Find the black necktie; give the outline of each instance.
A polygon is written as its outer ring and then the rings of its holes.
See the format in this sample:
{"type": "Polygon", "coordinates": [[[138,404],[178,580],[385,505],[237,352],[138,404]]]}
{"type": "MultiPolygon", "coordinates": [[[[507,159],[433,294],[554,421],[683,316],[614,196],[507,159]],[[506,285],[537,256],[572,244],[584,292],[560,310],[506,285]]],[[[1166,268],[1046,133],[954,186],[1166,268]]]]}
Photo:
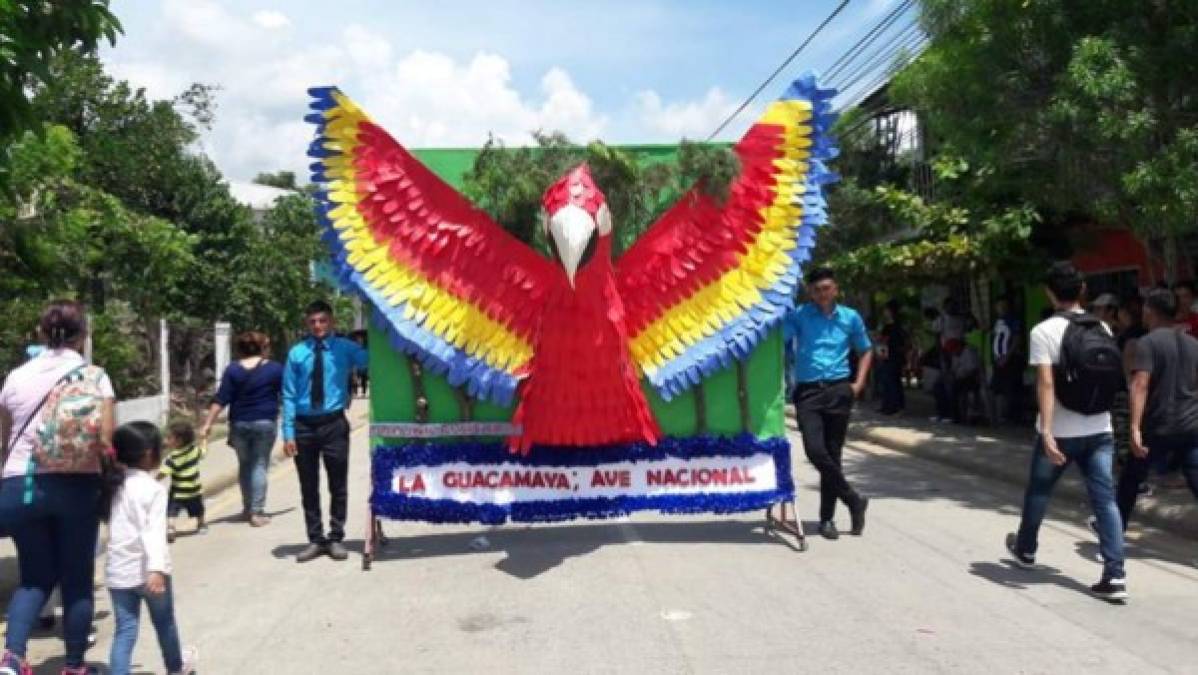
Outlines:
{"type": "Polygon", "coordinates": [[[316,339],[314,351],[314,364],[312,374],[311,397],[311,406],[314,412],[318,412],[323,410],[325,401],[324,380],[324,353],[326,348],[322,339],[316,339]]]}

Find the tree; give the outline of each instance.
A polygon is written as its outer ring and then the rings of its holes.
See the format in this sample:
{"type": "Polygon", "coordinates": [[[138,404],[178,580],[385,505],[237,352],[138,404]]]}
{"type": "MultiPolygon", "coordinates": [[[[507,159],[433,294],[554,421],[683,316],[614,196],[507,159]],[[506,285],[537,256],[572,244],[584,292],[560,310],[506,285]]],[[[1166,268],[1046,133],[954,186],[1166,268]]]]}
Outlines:
{"type": "Polygon", "coordinates": [[[20,360],[24,346],[35,339],[32,329],[39,308],[52,297],[68,296],[86,300],[93,315],[97,357],[107,365],[122,393],[137,393],[151,378],[154,348],[146,330],[132,319],[158,316],[168,310],[168,289],[173,286],[192,262],[192,239],[167,221],[130,210],[114,196],[77,180],[83,154],[70,130],[60,125],[47,127],[40,137],[29,131],[9,149],[7,169],[11,179],[12,197],[0,197],[0,288],[14,299],[5,305],[6,317],[0,342],[13,347],[2,358],[7,365],[20,360]]]}
{"type": "Polygon", "coordinates": [[[933,136],[985,178],[974,187],[975,196],[1002,203],[1031,202],[1054,226],[1082,218],[1129,226],[1145,239],[1172,242],[1198,227],[1198,190],[1194,181],[1198,152],[1198,102],[1190,85],[1198,79],[1198,6],[1191,2],[1096,0],[1084,3],[1044,0],[1015,3],[1002,0],[924,0],[922,22],[932,39],[931,47],[893,82],[894,99],[921,110],[933,136]]]}
{"type": "Polygon", "coordinates": [[[294,191],[299,191],[300,187],[297,183],[296,174],[292,171],[280,171],[273,173],[260,173],[251,181],[256,184],[294,191]]]}
{"type": "Polygon", "coordinates": [[[617,255],[625,250],[672,204],[693,185],[700,184],[704,190],[722,199],[739,170],[739,162],[728,146],[682,141],[675,162],[642,163],[633,152],[598,142],[582,146],[574,144],[562,133],[534,133],[537,145],[533,147],[508,148],[494,138],[488,140],[465,179],[464,193],[516,237],[547,254],[548,244],[540,227],[541,197],[545,190],[575,165],[586,161],[596,182],[604,192],[615,223],[615,251],[617,255]]]}
{"type": "Polygon", "coordinates": [[[196,83],[172,100],[152,100],[141,91],[108,76],[97,59],[83,53],[60,54],[50,66],[51,77],[34,91],[33,107],[50,124],[42,135],[26,134],[0,162],[13,177],[11,198],[0,197],[0,292],[19,294],[6,315],[19,318],[5,338],[4,366],[18,361],[39,306],[55,295],[68,295],[87,301],[94,318],[96,358],[108,367],[123,397],[154,383],[159,317],[170,320],[174,389],[195,402],[211,383],[211,323],[228,318],[240,329],[259,328],[272,333],[281,347],[299,324],[298,313],[315,292],[308,264],[320,255],[318,228],[310,199],[301,193],[281,201],[262,223],[256,223],[249,208],[236,202],[213,162],[193,149],[200,129],[213,121],[216,88],[196,83]]]}
{"type": "Polygon", "coordinates": [[[51,79],[50,64],[61,52],[75,49],[92,52],[102,38],[115,45],[117,33],[123,32],[120,23],[108,8],[108,0],[72,0],[60,2],[46,2],[42,0],[10,0],[0,4],[0,148],[6,139],[25,130],[41,130],[27,94],[39,82],[43,83],[51,79]]]}

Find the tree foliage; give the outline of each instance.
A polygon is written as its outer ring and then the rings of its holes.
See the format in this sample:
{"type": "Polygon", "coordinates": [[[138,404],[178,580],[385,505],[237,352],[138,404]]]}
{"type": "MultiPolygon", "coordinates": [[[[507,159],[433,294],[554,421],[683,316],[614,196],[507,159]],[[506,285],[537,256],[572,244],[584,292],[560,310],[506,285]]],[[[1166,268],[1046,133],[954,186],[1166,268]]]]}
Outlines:
{"type": "Polygon", "coordinates": [[[170,321],[174,389],[194,397],[211,384],[212,322],[229,319],[237,330],[266,330],[282,349],[300,328],[300,310],[314,296],[327,294],[310,277],[309,263],[322,254],[311,198],[301,192],[283,199],[259,219],[233,198],[221,174],[208,158],[194,150],[199,129],[213,121],[216,88],[196,83],[172,100],[152,100],[141,91],[108,76],[96,58],[75,52],[59,55],[47,68],[48,78],[32,92],[31,107],[46,124],[39,134],[27,132],[1,147],[0,166],[10,178],[10,188],[0,199],[0,308],[9,320],[0,325],[0,370],[19,362],[24,346],[33,340],[37,311],[50,297],[67,296],[86,301],[92,314],[96,361],[108,367],[121,396],[134,396],[156,385],[159,318],[170,321]]]}
{"type": "Polygon", "coordinates": [[[40,125],[29,101],[29,91],[38,84],[52,80],[50,65],[59,54],[74,49],[90,52],[94,50],[103,38],[115,45],[116,35],[122,31],[120,23],[108,8],[109,0],[74,0],[55,2],[40,0],[7,0],[0,4],[0,141],[26,130],[40,130],[40,125]]]}
{"type": "Polygon", "coordinates": [[[570,169],[584,161],[588,164],[595,181],[605,195],[613,217],[616,253],[623,252],[675,201],[694,184],[721,200],[726,197],[731,182],[739,172],[739,161],[727,146],[682,141],[675,162],[642,162],[634,151],[595,142],[583,146],[572,143],[563,133],[538,133],[535,146],[510,148],[494,138],[488,140],[465,178],[464,193],[516,237],[547,254],[548,245],[540,225],[541,199],[543,192],[570,169]]]}
{"type": "Polygon", "coordinates": [[[1078,216],[1131,227],[1147,239],[1192,232],[1198,224],[1198,190],[1194,179],[1198,153],[1198,101],[1192,86],[1198,79],[1198,4],[1191,2],[1096,0],[1080,3],[1051,0],[957,2],[953,0],[925,0],[922,24],[934,40],[922,57],[895,79],[894,97],[921,110],[933,135],[987,177],[975,191],[996,201],[1025,201],[1060,219],[1078,216]]]}
{"type": "MultiPolygon", "coordinates": [[[[838,228],[850,221],[847,243],[821,248],[820,253],[880,283],[901,269],[925,277],[975,273],[983,266],[1010,276],[1039,263],[1029,242],[1035,228],[1059,229],[1083,221],[1132,227],[1142,238],[1171,240],[1198,228],[1198,101],[1191,84],[1198,80],[1198,4],[1186,2],[1099,0],[1083,3],[1060,0],[975,0],[923,0],[921,22],[932,40],[928,50],[896,76],[888,91],[893,105],[917,111],[929,143],[927,159],[907,157],[910,167],[924,161],[935,180],[935,194],[915,189],[914,176],[882,172],[877,140],[869,133],[850,134],[838,168],[849,178],[832,196],[831,211],[838,228]],[[893,242],[874,236],[878,228],[908,235],[893,242]],[[871,227],[863,218],[884,225],[871,227]]],[[[840,131],[863,128],[859,121],[871,112],[853,110],[840,125],[840,131]]]]}

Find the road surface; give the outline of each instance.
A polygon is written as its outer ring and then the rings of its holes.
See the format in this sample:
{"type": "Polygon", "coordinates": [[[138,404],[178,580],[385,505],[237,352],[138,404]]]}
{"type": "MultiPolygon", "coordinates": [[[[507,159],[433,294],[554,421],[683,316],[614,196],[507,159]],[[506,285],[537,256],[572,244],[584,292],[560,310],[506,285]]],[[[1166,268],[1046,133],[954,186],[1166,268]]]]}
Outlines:
{"type": "MultiPolygon", "coordinates": [[[[814,536],[805,554],[764,533],[759,515],[676,518],[647,514],[610,522],[492,528],[386,523],[392,542],[370,572],[362,572],[357,554],[341,563],[325,558],[301,565],[292,560],[304,541],[297,482],[291,465],[277,466],[271,477],[272,524],[262,530],[226,521],[240,506],[234,489],[209,502],[216,521],[207,536],[182,537],[174,546],[177,609],[184,643],[198,646],[204,674],[466,672],[512,673],[607,672],[1055,673],[1198,672],[1198,544],[1155,532],[1129,547],[1129,604],[1117,607],[1089,597],[1085,587],[1097,580],[1096,546],[1074,504],[1057,503],[1044,531],[1039,559],[1050,568],[1035,573],[1013,568],[1003,549],[1003,535],[1016,527],[1018,489],[860,442],[845,453],[851,479],[874,499],[865,536],[829,542],[814,536]]],[[[354,433],[349,546],[361,551],[368,466],[365,430],[354,433]]],[[[795,464],[809,533],[815,528],[814,470],[801,458],[795,464]]],[[[152,630],[145,619],[136,656],[145,673],[162,671],[152,630]]],[[[112,629],[106,593],[99,592],[100,644],[89,655],[103,663],[112,629]]],[[[56,666],[61,642],[47,635],[34,642],[35,663],[56,666]]]]}

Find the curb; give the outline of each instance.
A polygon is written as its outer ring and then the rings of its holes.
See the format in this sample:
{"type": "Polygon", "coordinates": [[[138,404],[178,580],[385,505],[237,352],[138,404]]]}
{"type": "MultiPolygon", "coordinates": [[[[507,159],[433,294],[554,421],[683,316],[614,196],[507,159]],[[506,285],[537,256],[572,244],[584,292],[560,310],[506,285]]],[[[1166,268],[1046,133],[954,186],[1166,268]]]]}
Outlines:
{"type": "MultiPolygon", "coordinates": [[[[959,441],[948,439],[938,439],[922,429],[908,429],[883,426],[859,418],[851,423],[849,434],[850,440],[865,441],[888,449],[935,462],[990,479],[1001,481],[1023,489],[1027,482],[1029,448],[1020,448],[1011,454],[1011,461],[996,461],[990,452],[963,452],[959,441]]],[[[1187,490],[1181,502],[1163,500],[1156,497],[1139,497],[1133,522],[1157,528],[1185,538],[1198,540],[1198,507],[1190,498],[1187,490]]],[[[1069,471],[1056,485],[1054,494],[1077,500],[1088,502],[1088,496],[1083,483],[1075,472],[1069,471]]],[[[991,439],[986,442],[1013,448],[1011,442],[991,439]]],[[[788,409],[787,416],[793,425],[796,419],[788,409]]]]}

